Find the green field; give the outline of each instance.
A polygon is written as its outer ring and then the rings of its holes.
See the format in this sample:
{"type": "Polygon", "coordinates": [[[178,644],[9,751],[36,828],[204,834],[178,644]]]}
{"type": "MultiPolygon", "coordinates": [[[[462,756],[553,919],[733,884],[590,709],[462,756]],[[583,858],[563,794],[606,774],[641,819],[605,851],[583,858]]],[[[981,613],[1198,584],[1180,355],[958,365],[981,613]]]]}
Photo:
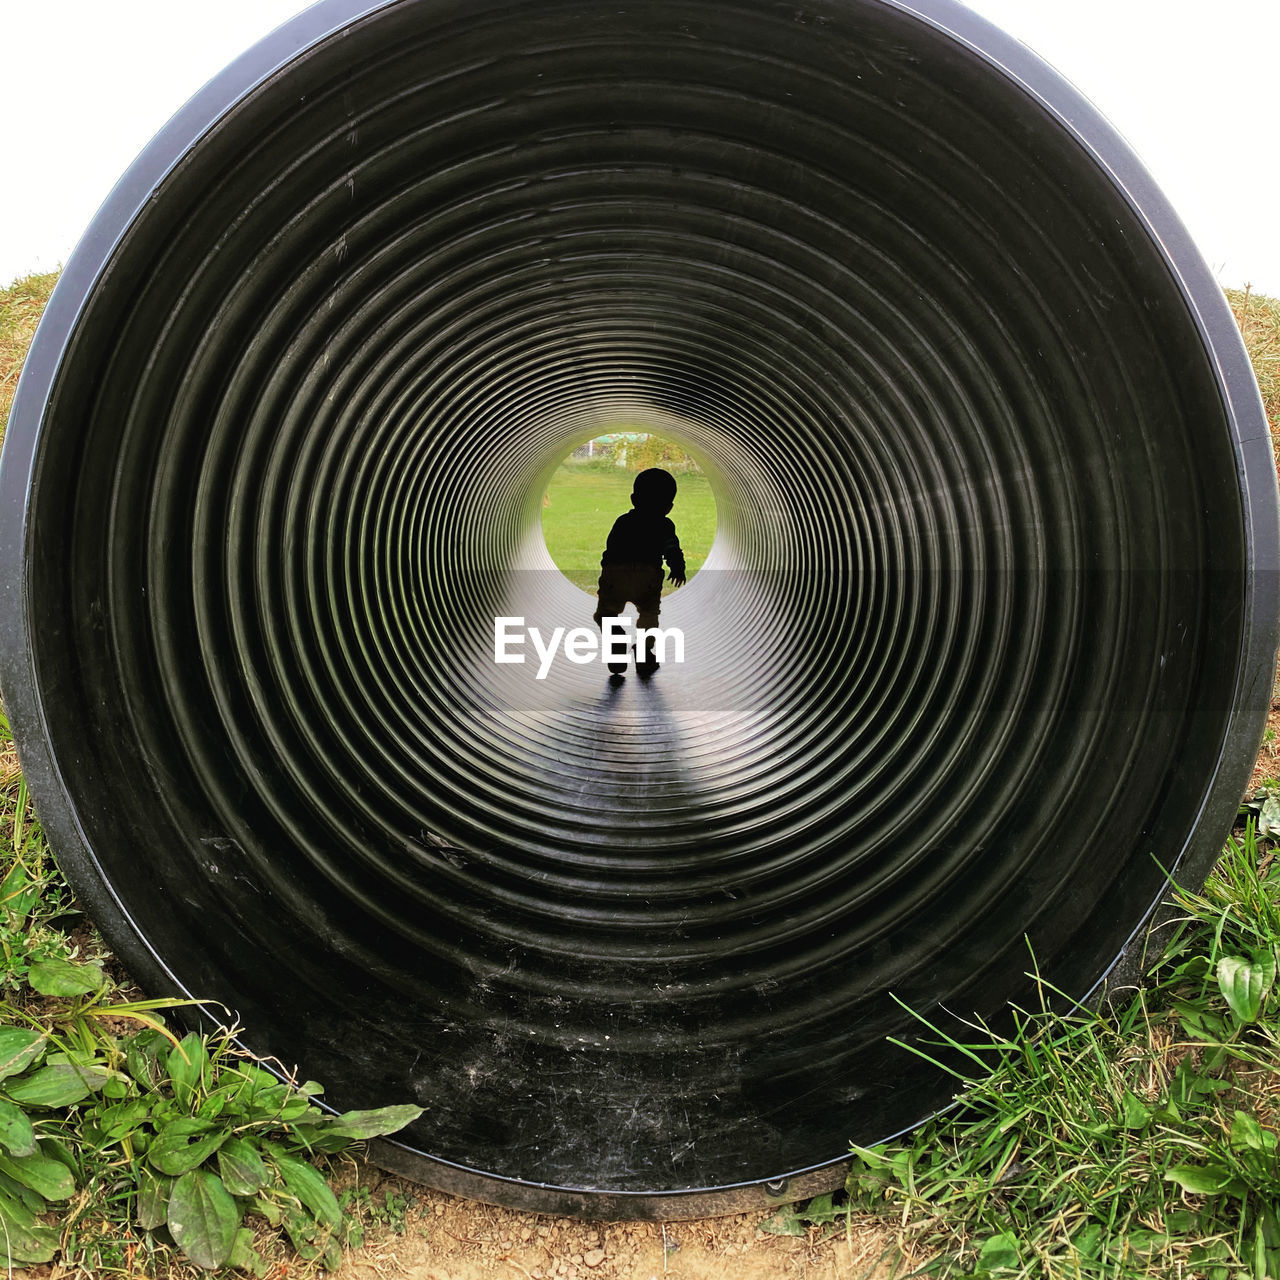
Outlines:
{"type": "MultiPolygon", "coordinates": [[[[630,494],[635,472],[613,465],[565,463],[555,472],[544,498],[542,522],[546,545],[557,566],[576,585],[591,594],[595,592],[600,570],[600,559],[610,528],[619,515],[630,509],[630,494]]],[[[670,517],[675,523],[690,577],[701,567],[715,537],[717,515],[710,484],[702,473],[688,472],[677,475],[678,491],[670,517]]],[[[673,589],[667,583],[664,594],[673,589]]]]}

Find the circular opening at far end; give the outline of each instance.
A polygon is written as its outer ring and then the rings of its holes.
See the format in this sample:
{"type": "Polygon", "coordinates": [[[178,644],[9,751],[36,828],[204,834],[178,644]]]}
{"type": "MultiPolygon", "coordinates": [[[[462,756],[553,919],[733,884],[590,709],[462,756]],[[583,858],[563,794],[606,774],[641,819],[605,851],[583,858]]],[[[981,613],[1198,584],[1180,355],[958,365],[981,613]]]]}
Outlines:
{"type": "MultiPolygon", "coordinates": [[[[670,472],[676,483],[676,495],[668,517],[674,523],[689,579],[703,566],[716,536],[718,511],[712,484],[693,455],[679,441],[652,433],[622,431],[598,436],[580,444],[564,458],[550,478],[542,498],[542,531],[547,551],[560,572],[583,592],[596,593],[602,556],[615,520],[632,508],[631,497],[635,476],[652,466],[670,472]]],[[[669,579],[663,586],[664,597],[674,589],[669,579]]]]}

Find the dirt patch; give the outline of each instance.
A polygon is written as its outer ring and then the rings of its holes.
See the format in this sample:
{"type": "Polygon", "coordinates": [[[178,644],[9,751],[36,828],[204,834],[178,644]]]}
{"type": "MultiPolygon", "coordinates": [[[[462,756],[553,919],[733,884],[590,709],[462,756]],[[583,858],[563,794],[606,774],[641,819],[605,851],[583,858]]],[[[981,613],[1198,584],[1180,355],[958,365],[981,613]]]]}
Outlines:
{"type": "Polygon", "coordinates": [[[760,1229],[770,1211],[680,1223],[594,1223],[523,1213],[455,1198],[384,1175],[366,1165],[361,1173],[375,1203],[384,1203],[388,1191],[411,1202],[397,1228],[371,1232],[365,1247],[350,1256],[336,1276],[341,1280],[673,1280],[888,1280],[891,1261],[902,1261],[891,1225],[856,1215],[848,1227],[796,1237],[771,1235],[760,1229]]]}

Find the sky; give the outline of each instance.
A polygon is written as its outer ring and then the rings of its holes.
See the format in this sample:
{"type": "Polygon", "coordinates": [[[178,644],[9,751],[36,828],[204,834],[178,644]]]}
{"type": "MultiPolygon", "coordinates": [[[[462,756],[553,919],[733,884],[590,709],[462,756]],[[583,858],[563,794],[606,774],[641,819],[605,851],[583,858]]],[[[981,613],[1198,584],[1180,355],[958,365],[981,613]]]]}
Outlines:
{"type": "MultiPolygon", "coordinates": [[[[1137,152],[1182,218],[1221,284],[1280,295],[1280,167],[1268,153],[1276,130],[1275,55],[1280,46],[1280,4],[1273,0],[1216,0],[1209,5],[1169,0],[971,0],[970,6],[1033,48],[1097,105],[1137,152]]],[[[180,105],[239,52],[306,5],[286,0],[0,0],[0,71],[10,112],[4,157],[9,178],[0,206],[0,286],[33,270],[50,270],[64,262],[97,207],[138,151],[180,105]]]]}

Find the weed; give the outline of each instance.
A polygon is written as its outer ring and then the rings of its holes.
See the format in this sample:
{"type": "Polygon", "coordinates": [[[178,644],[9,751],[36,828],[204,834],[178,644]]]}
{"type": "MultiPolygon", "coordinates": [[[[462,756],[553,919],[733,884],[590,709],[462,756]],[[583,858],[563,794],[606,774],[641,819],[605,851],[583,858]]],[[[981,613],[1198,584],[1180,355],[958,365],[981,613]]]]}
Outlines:
{"type": "MultiPolygon", "coordinates": [[[[1274,986],[1280,934],[1280,868],[1260,846],[1251,823],[1200,892],[1177,891],[1182,916],[1142,990],[1121,1010],[1108,1014],[1077,1007],[1064,1015],[1053,1011],[1061,998],[1042,983],[1038,1007],[1016,1011],[1013,1032],[1001,1036],[978,1024],[976,1044],[964,1045],[939,1032],[937,1046],[958,1052],[971,1066],[957,1071],[958,1108],[893,1143],[856,1151],[847,1186],[851,1208],[897,1219],[903,1250],[931,1257],[911,1275],[1116,1280],[1160,1275],[1226,1280],[1280,1275],[1280,1161],[1277,1157],[1277,1079],[1280,1018],[1274,986]]],[[[803,1230],[840,1210],[829,1201],[792,1212],[793,1225],[803,1230]]]]}
{"type": "MultiPolygon", "coordinates": [[[[45,1263],[67,1247],[89,1204],[114,1221],[122,1238],[162,1231],[201,1269],[231,1265],[260,1272],[263,1263],[243,1218],[251,1211],[285,1233],[300,1257],[336,1267],[349,1220],[311,1157],[338,1153],[360,1140],[393,1132],[422,1113],[413,1105],[328,1116],[314,1104],[321,1087],[284,1081],[236,1051],[231,1030],[211,1037],[190,1033],[179,1041],[150,1012],[169,1001],[112,1003],[103,996],[108,981],[99,966],[54,959],[31,967],[32,986],[49,997],[40,1013],[5,1005],[1,1012],[30,1024],[0,1026],[0,1225],[5,1230],[0,1263],[45,1263]],[[121,1038],[93,1022],[100,1013],[138,1020],[143,1028],[121,1038]],[[38,1219],[54,1205],[73,1205],[80,1191],[88,1192],[57,1230],[38,1219]]],[[[99,1246],[95,1266],[107,1266],[99,1246]]]]}
{"type": "Polygon", "coordinates": [[[834,1193],[817,1196],[802,1204],[785,1206],[760,1224],[760,1229],[771,1234],[792,1236],[821,1235],[830,1233],[838,1225],[848,1225],[853,1210],[847,1194],[834,1193]]]}
{"type": "MultiPolygon", "coordinates": [[[[339,1197],[340,1206],[351,1218],[353,1223],[368,1221],[395,1235],[403,1235],[407,1229],[407,1216],[417,1203],[416,1197],[395,1188],[383,1188],[381,1197],[377,1197],[367,1186],[345,1189],[339,1197]]],[[[356,1225],[352,1231],[362,1233],[363,1228],[356,1225]]]]}
{"type": "MultiPolygon", "coordinates": [[[[91,1275],[134,1274],[143,1262],[157,1265],[177,1250],[202,1270],[230,1265],[262,1275],[266,1268],[249,1216],[286,1237],[303,1261],[334,1267],[344,1243],[352,1242],[354,1220],[345,1212],[314,1163],[365,1139],[395,1131],[422,1113],[415,1105],[330,1116],[316,1106],[320,1085],[283,1080],[237,1050],[232,1031],[178,1038],[158,1015],[188,1001],[126,999],[107,973],[104,949],[91,932],[77,944],[57,925],[73,914],[74,903],[53,862],[23,781],[14,773],[3,790],[5,838],[0,851],[0,1265],[44,1263],[59,1257],[63,1266],[91,1275]]],[[[390,1199],[381,1209],[390,1222],[397,1209],[390,1199]]]]}

